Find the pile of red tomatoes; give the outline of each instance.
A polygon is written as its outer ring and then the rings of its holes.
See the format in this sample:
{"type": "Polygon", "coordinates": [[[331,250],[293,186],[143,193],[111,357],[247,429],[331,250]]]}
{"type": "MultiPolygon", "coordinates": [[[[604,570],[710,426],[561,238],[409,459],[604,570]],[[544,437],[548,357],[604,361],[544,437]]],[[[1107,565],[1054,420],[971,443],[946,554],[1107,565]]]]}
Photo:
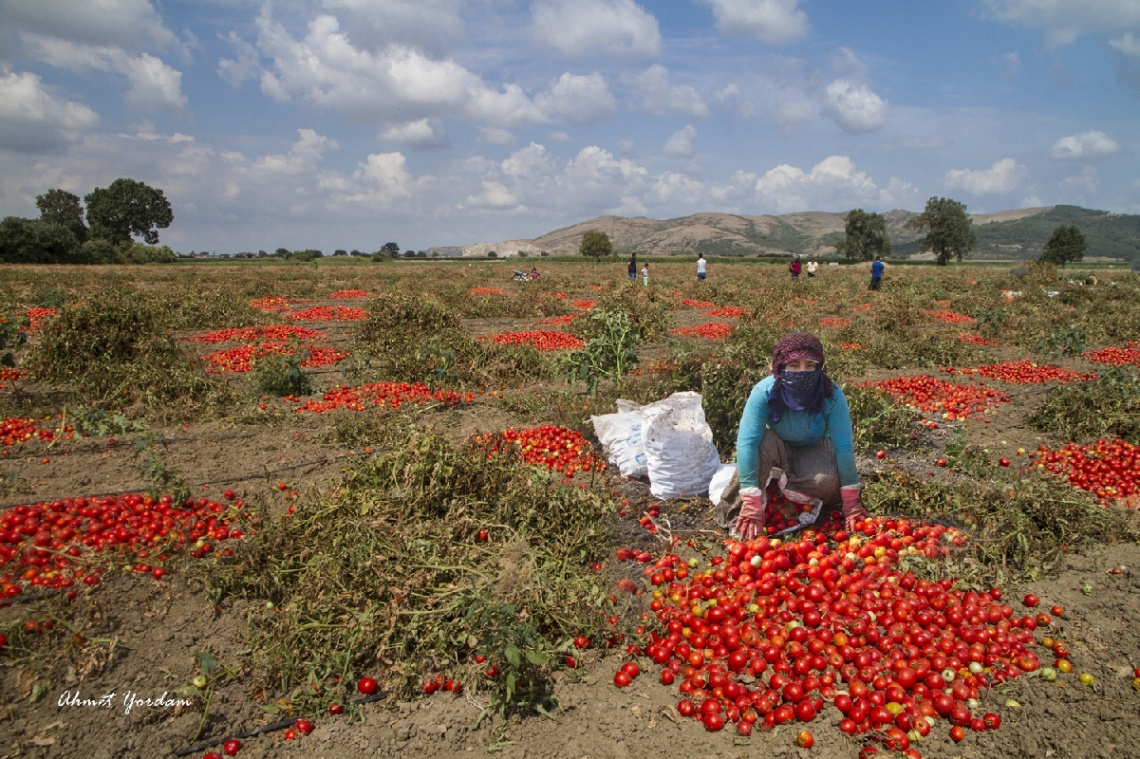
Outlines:
{"type": "Polygon", "coordinates": [[[538,427],[518,430],[511,428],[498,433],[492,433],[476,436],[473,441],[483,448],[489,458],[511,449],[517,451],[522,461],[528,464],[540,466],[562,473],[568,478],[579,471],[587,472],[605,470],[605,461],[595,453],[591,443],[578,432],[557,425],[543,425],[538,427]]]}
{"type": "Polygon", "coordinates": [[[748,314],[748,310],[742,307],[736,306],[722,306],[708,311],[704,312],[704,316],[714,317],[742,318],[748,314]]]}
{"type": "Polygon", "coordinates": [[[942,370],[950,374],[978,374],[986,378],[999,380],[1012,384],[1040,384],[1053,381],[1063,384],[1077,380],[1083,381],[1096,378],[1095,374],[1085,373],[1069,370],[1054,366],[1038,364],[1027,360],[1014,360],[971,368],[947,368],[942,370]]]}
{"type": "Polygon", "coordinates": [[[371,295],[368,291],[360,289],[344,289],[329,294],[327,298],[334,299],[355,299],[366,298],[371,295]]]}
{"type": "Polygon", "coordinates": [[[539,320],[538,324],[542,325],[559,326],[567,326],[580,316],[577,314],[568,314],[563,316],[550,317],[539,320]]]}
{"type": "Polygon", "coordinates": [[[58,314],[56,309],[47,307],[32,307],[27,310],[27,316],[29,320],[28,332],[35,332],[40,330],[45,320],[58,314]]]}
{"type": "Polygon", "coordinates": [[[576,336],[564,332],[552,330],[529,330],[523,331],[500,333],[481,336],[480,339],[489,340],[505,345],[526,345],[541,351],[577,350],[584,346],[584,341],[576,336]]]}
{"type": "Polygon", "coordinates": [[[1140,341],[1130,341],[1126,348],[1112,347],[1091,351],[1083,354],[1089,361],[1117,366],[1131,365],[1140,366],[1140,341]]]}
{"type": "Polygon", "coordinates": [[[295,321],[331,322],[342,321],[356,321],[365,319],[367,314],[364,308],[340,306],[316,306],[286,314],[286,318],[295,321]]]}
{"type": "MultiPolygon", "coordinates": [[[[27,418],[12,417],[0,420],[0,443],[5,446],[9,446],[33,440],[40,440],[47,443],[53,442],[57,436],[57,430],[49,428],[41,428],[35,418],[27,418]]],[[[71,426],[64,426],[63,439],[69,439],[73,437],[74,432],[71,426]]]]}
{"type": "Polygon", "coordinates": [[[841,329],[848,326],[850,323],[850,319],[842,317],[825,317],[820,319],[820,325],[825,328],[837,329],[841,329]]]}
{"type": "Polygon", "coordinates": [[[1095,493],[1103,506],[1114,500],[1129,502],[1137,495],[1140,482],[1140,447],[1119,439],[1111,440],[1100,440],[1088,445],[1068,444],[1056,450],[1049,450],[1047,446],[1041,445],[1035,453],[1039,467],[1055,474],[1066,476],[1075,487],[1095,493]]]}
{"type": "Polygon", "coordinates": [[[263,311],[272,312],[277,312],[286,311],[294,305],[299,303],[308,302],[300,299],[294,299],[281,296],[266,296],[250,301],[249,305],[253,308],[263,311]]]}
{"type": "MultiPolygon", "coordinates": [[[[284,343],[271,341],[255,345],[245,345],[233,348],[209,353],[202,356],[202,360],[208,364],[207,372],[216,374],[230,372],[244,373],[252,370],[254,359],[263,357],[272,353],[292,355],[297,348],[284,343]]],[[[350,353],[326,346],[307,345],[300,348],[308,354],[300,364],[304,367],[311,367],[332,365],[349,357],[350,353]]]]}
{"type": "Polygon", "coordinates": [[[291,339],[316,340],[325,338],[324,334],[317,330],[297,326],[277,325],[266,326],[231,328],[225,328],[188,337],[185,340],[210,344],[234,341],[243,342],[255,342],[263,340],[269,340],[282,341],[291,339]]]}
{"type": "Polygon", "coordinates": [[[592,310],[596,305],[596,300],[577,300],[570,302],[573,306],[582,310],[592,310]]]}
{"type": "Polygon", "coordinates": [[[885,391],[898,401],[930,414],[939,413],[944,420],[963,420],[977,413],[996,407],[1002,402],[1009,402],[1010,398],[992,389],[951,383],[928,376],[900,377],[869,384],[885,391]]]}
{"type": "Polygon", "coordinates": [[[474,397],[471,393],[462,394],[446,390],[431,390],[426,384],[414,383],[381,382],[354,387],[342,386],[325,391],[321,400],[310,400],[297,409],[298,413],[306,412],[323,413],[341,408],[357,411],[363,411],[369,408],[388,408],[399,410],[403,404],[421,406],[431,403],[440,403],[448,407],[472,401],[474,397]]]}
{"type": "Polygon", "coordinates": [[[715,303],[708,301],[693,299],[682,299],[682,304],[691,308],[712,308],[717,307],[715,303]]]}
{"type": "Polygon", "coordinates": [[[951,736],[959,740],[965,729],[995,729],[1002,722],[996,712],[982,715],[979,700],[986,688],[1040,668],[1032,632],[1039,626],[1036,616],[1018,617],[996,589],[981,593],[956,589],[953,580],[923,581],[897,567],[901,558],[913,552],[930,558],[947,555],[950,545],[964,545],[964,538],[952,528],[876,517],[865,521],[854,535],[808,531],[790,543],[767,539],[726,543],[727,555],[712,558],[712,568],[702,571],[670,553],[644,570],[655,586],[651,607],[659,623],[644,653],[662,668],[661,682],[680,685],[679,713],[699,720],[712,732],[734,723],[739,734],[798,722],[809,723],[833,707],[842,733],[869,735],[894,749],[906,750],[945,719],[952,723],[951,736]]]}
{"type": "Polygon", "coordinates": [[[956,312],[941,310],[929,310],[925,312],[929,317],[930,315],[935,322],[952,324],[975,323],[976,319],[956,312]]]}
{"type": "Polygon", "coordinates": [[[973,333],[962,333],[957,335],[956,334],[957,339],[983,347],[996,346],[997,343],[986,339],[980,335],[973,333]]]}
{"type": "Polygon", "coordinates": [[[671,334],[675,334],[684,336],[699,337],[714,340],[723,339],[729,336],[733,330],[733,326],[729,324],[721,322],[707,322],[696,326],[675,328],[670,330],[671,334]]]}
{"type": "Polygon", "coordinates": [[[0,582],[4,597],[14,597],[30,587],[67,588],[79,581],[89,585],[98,584],[102,569],[93,569],[92,555],[110,551],[138,572],[146,572],[161,578],[163,570],[147,562],[169,558],[163,551],[185,551],[197,559],[214,552],[214,543],[243,537],[244,533],[232,525],[249,516],[241,511],[244,503],[227,490],[226,499],[233,501],[232,506],[200,498],[175,504],[167,494],[159,498],[136,494],[91,498],[79,497],[12,507],[0,513],[0,582]]]}

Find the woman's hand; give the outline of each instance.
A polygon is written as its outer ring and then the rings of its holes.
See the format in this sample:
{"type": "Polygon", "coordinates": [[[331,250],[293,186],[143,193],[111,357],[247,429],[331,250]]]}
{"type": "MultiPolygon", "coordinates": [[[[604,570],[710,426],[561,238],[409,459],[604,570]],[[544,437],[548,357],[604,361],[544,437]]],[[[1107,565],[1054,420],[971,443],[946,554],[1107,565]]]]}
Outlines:
{"type": "Polygon", "coordinates": [[[765,505],[761,494],[741,494],[742,506],[735,527],[743,540],[752,540],[764,535],[765,517],[765,505]]]}
{"type": "Polygon", "coordinates": [[[841,488],[842,510],[846,532],[853,532],[859,522],[871,517],[861,502],[861,489],[859,485],[841,488]]]}

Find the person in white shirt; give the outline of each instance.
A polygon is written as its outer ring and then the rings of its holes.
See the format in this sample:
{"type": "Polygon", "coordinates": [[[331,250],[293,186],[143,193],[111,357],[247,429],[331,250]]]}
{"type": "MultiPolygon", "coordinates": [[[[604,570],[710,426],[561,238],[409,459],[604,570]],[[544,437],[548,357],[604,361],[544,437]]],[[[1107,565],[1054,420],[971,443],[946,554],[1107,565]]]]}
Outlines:
{"type": "Polygon", "coordinates": [[[707,276],[707,263],[702,254],[699,254],[697,264],[697,278],[699,282],[705,280],[707,276]]]}
{"type": "Polygon", "coordinates": [[[814,259],[810,259],[806,267],[807,276],[812,279],[816,274],[818,270],[818,263],[814,259]]]}

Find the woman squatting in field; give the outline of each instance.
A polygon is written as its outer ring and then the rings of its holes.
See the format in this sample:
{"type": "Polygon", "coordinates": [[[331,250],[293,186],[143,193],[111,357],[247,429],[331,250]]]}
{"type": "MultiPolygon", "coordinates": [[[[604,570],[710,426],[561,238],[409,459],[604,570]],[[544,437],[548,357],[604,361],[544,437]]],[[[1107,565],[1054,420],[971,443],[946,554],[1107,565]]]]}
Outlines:
{"type": "Polygon", "coordinates": [[[753,387],[741,418],[737,442],[737,474],[718,506],[718,521],[725,527],[734,527],[744,541],[764,535],[767,483],[787,475],[786,490],[820,500],[825,507],[841,506],[846,528],[850,531],[858,521],[869,516],[860,499],[861,490],[854,457],[852,420],[844,392],[824,373],[825,357],[821,341],[811,333],[789,333],[779,340],[772,353],[771,375],[753,387]]]}

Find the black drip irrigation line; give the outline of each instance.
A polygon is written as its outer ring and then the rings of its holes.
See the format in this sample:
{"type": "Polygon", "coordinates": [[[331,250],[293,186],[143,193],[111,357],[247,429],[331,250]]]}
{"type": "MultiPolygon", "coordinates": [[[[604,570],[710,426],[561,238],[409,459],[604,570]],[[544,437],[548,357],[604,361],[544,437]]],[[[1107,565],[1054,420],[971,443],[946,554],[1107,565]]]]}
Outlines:
{"type": "MultiPolygon", "coordinates": [[[[297,718],[291,718],[250,730],[245,732],[200,743],[174,752],[174,756],[181,757],[223,744],[230,740],[249,738],[283,729],[289,728],[295,724],[297,718]]],[[[387,697],[389,693],[381,691],[348,703],[352,705],[362,705],[381,700],[387,697]]]]}
{"type": "MultiPolygon", "coordinates": [[[[0,463],[7,461],[18,461],[31,458],[40,458],[43,454],[56,455],[78,453],[89,453],[135,445],[137,441],[127,440],[117,441],[112,444],[95,444],[91,446],[55,450],[51,449],[38,453],[21,454],[14,456],[6,456],[0,459],[0,463]]],[[[165,445],[181,442],[218,442],[256,437],[255,433],[244,434],[214,438],[170,437],[163,438],[161,442],[165,445]]]]}

